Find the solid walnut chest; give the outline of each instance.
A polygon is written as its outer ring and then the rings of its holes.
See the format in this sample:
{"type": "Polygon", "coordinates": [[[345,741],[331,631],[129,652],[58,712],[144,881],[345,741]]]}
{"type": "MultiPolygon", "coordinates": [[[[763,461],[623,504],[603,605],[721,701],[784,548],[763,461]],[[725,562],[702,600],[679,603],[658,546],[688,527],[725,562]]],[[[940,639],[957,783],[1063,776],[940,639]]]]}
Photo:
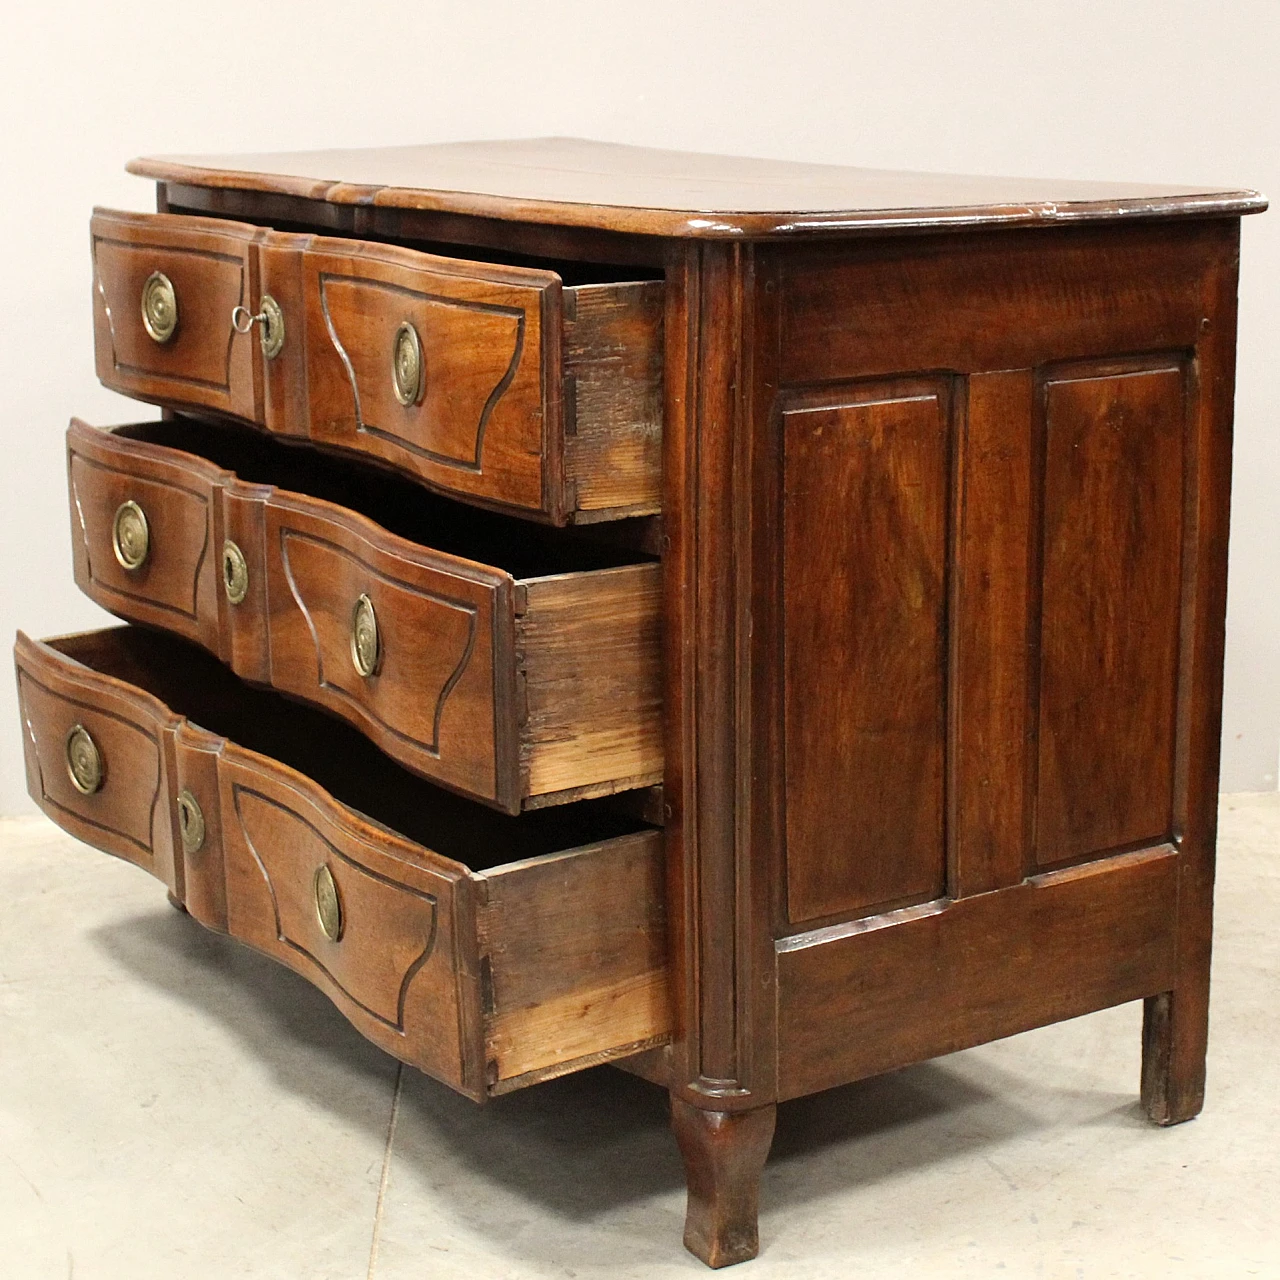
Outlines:
{"type": "Polygon", "coordinates": [[[478,1100],[611,1059],[668,1087],[690,1189],[685,1244],[714,1267],[755,1255],[757,1189],[780,1101],[1127,1000],[1145,999],[1142,1101],[1159,1124],[1189,1119],[1203,1104],[1226,566],[1239,216],[1266,207],[1256,194],[884,173],[549,140],[133,163],[159,185],[157,214],[95,212],[91,228],[97,373],[106,385],[164,409],[163,420],[66,434],[75,578],[128,626],[16,647],[29,787],[45,811],[75,836],[151,871],[196,920],[257,947],[307,977],[386,1051],[478,1100]]]}

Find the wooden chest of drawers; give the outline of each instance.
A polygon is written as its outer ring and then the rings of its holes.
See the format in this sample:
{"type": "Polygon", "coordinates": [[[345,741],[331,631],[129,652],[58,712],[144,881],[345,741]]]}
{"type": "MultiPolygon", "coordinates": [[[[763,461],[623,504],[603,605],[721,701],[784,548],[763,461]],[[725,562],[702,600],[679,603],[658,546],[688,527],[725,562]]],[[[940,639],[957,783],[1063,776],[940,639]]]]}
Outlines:
{"type": "Polygon", "coordinates": [[[1225,582],[1239,216],[1266,207],[1256,194],[948,178],[691,156],[561,140],[134,164],[160,185],[157,215],[96,212],[91,225],[97,369],[104,384],[165,408],[164,420],[104,430],[74,421],[66,437],[75,580],[129,626],[16,647],[30,791],[74,835],[149,870],[195,919],[270,954],[317,984],[366,1037],[477,1100],[611,1059],[668,1087],[690,1189],[685,1244],[714,1267],[755,1255],[757,1189],[779,1101],[1127,1000],[1145,999],[1142,1100],[1157,1123],[1187,1120],[1203,1103],[1225,582]]]}

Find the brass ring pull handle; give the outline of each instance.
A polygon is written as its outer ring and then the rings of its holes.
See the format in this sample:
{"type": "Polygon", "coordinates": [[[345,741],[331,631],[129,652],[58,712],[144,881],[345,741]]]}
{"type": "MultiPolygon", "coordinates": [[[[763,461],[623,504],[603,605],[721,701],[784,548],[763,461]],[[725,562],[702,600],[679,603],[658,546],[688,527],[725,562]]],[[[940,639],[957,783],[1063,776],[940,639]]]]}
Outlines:
{"type": "Polygon", "coordinates": [[[141,293],[141,310],[144,327],[148,335],[158,344],[166,344],[173,338],[178,326],[178,308],[174,286],[164,273],[155,270],[145,281],[141,293]]]}
{"type": "Polygon", "coordinates": [[[205,824],[201,808],[193,793],[188,789],[184,788],[178,793],[177,800],[178,820],[184,854],[191,855],[196,853],[202,848],[205,838],[205,824]]]}
{"type": "Polygon", "coordinates": [[[247,563],[241,550],[234,541],[227,539],[224,543],[222,562],[223,579],[226,596],[231,604],[238,605],[245,599],[249,586],[249,576],[247,563]]]}
{"type": "Polygon", "coordinates": [[[425,363],[420,339],[416,329],[410,322],[404,321],[397,329],[393,343],[392,356],[392,368],[394,391],[399,402],[407,407],[417,404],[422,398],[425,387],[425,363]]]}
{"type": "Polygon", "coordinates": [[[343,913],[335,880],[328,866],[322,864],[315,872],[313,883],[314,896],[317,915],[322,930],[329,940],[336,943],[341,939],[343,928],[343,913]]]}
{"type": "Polygon", "coordinates": [[[83,795],[91,795],[100,789],[103,779],[103,761],[98,747],[88,730],[81,724],[75,724],[68,733],[65,742],[65,752],[68,774],[73,785],[83,795]]]}
{"type": "Polygon", "coordinates": [[[113,518],[112,531],[112,544],[114,555],[121,567],[130,572],[137,570],[145,563],[149,553],[149,524],[144,511],[135,501],[127,500],[118,507],[113,518]]]}
{"type": "Polygon", "coordinates": [[[362,594],[357,601],[352,614],[351,635],[351,651],[354,666],[360,675],[367,678],[375,674],[381,654],[381,642],[375,609],[368,595],[362,594]]]}
{"type": "Polygon", "coordinates": [[[234,307],[231,314],[231,323],[235,333],[248,334],[255,323],[260,325],[260,344],[266,358],[270,360],[279,355],[285,340],[285,326],[283,312],[280,306],[272,296],[264,293],[261,298],[261,309],[256,315],[240,304],[234,307]]]}

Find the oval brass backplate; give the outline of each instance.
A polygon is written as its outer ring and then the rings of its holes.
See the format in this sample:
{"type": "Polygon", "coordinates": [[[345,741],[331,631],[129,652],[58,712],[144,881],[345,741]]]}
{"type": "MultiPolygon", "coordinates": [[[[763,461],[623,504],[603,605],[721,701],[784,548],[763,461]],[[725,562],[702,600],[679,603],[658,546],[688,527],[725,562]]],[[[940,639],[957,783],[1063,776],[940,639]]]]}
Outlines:
{"type": "Polygon", "coordinates": [[[184,788],[178,792],[177,801],[179,825],[184,853],[190,855],[196,853],[202,848],[205,838],[205,824],[201,807],[191,791],[184,788]]]}
{"type": "Polygon", "coordinates": [[[234,605],[241,603],[247,595],[249,584],[249,574],[246,560],[238,545],[228,538],[224,543],[222,561],[224,587],[228,600],[234,605]]]}
{"type": "Polygon", "coordinates": [[[327,865],[321,865],[315,873],[313,885],[317,914],[322,930],[331,941],[338,942],[341,938],[343,926],[343,915],[337,887],[332,874],[327,865]]]}
{"type": "Polygon", "coordinates": [[[425,383],[425,363],[419,335],[412,323],[405,321],[397,329],[393,344],[392,359],[393,382],[396,396],[400,403],[407,407],[418,403],[423,395],[425,383]]]}
{"type": "Polygon", "coordinates": [[[112,524],[112,543],[115,556],[119,564],[128,571],[136,570],[146,561],[149,551],[149,525],[145,513],[135,501],[127,500],[117,508],[112,524]]]}
{"type": "Polygon", "coordinates": [[[100,789],[103,779],[103,766],[101,754],[93,738],[83,725],[76,723],[68,733],[65,744],[65,751],[68,774],[75,788],[84,795],[91,795],[100,789]]]}
{"type": "Polygon", "coordinates": [[[171,281],[164,273],[157,271],[151,274],[144,283],[141,295],[141,310],[144,327],[149,336],[160,345],[170,341],[176,332],[178,321],[178,309],[175,291],[171,281]]]}
{"type": "Polygon", "coordinates": [[[261,321],[260,338],[261,348],[267,360],[272,360],[278,356],[283,347],[285,339],[285,324],[283,312],[280,306],[270,294],[263,294],[261,298],[261,321]]]}
{"type": "Polygon", "coordinates": [[[363,593],[358,599],[353,611],[351,629],[351,650],[354,666],[362,678],[372,676],[377,668],[380,656],[381,645],[376,613],[371,599],[363,593]]]}

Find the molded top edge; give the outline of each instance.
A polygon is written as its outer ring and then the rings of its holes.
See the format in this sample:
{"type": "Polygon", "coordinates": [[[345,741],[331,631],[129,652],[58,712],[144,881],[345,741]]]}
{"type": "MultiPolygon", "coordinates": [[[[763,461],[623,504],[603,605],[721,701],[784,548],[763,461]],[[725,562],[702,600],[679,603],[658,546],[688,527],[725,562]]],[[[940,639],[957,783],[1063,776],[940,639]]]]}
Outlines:
{"type": "Polygon", "coordinates": [[[130,162],[129,172],[165,182],[282,194],[341,204],[366,204],[661,236],[723,238],[751,238],[898,229],[1047,224],[1179,216],[1236,216],[1265,210],[1268,201],[1255,191],[1058,180],[931,174],[680,152],[569,138],[548,138],[252,155],[147,157],[130,162]]]}

